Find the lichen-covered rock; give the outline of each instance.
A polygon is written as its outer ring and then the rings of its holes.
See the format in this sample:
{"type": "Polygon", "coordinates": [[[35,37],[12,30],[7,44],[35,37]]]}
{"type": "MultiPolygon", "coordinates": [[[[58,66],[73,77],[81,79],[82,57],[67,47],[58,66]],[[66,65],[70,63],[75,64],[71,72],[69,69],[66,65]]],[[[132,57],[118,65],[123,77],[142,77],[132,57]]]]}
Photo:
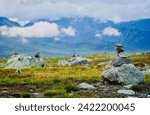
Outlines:
{"type": "Polygon", "coordinates": [[[108,81],[114,83],[129,84],[134,84],[141,83],[145,81],[144,74],[140,71],[132,64],[124,64],[118,67],[112,67],[111,69],[107,70],[102,73],[103,78],[108,81]]]}
{"type": "Polygon", "coordinates": [[[67,66],[79,65],[82,64],[80,65],[84,64],[83,65],[87,64],[91,62],[91,60],[86,58],[80,57],[73,57],[69,60],[63,60],[58,63],[58,65],[64,66],[69,65],[67,66]]]}
{"type": "Polygon", "coordinates": [[[30,56],[25,54],[21,54],[19,55],[15,55],[11,56],[9,60],[8,60],[6,65],[5,68],[42,68],[44,65],[44,60],[41,58],[37,58],[33,56],[30,56]]]}
{"type": "Polygon", "coordinates": [[[131,63],[131,59],[130,59],[126,57],[117,57],[113,59],[112,62],[112,66],[116,67],[120,66],[124,64],[130,64],[131,63]]]}

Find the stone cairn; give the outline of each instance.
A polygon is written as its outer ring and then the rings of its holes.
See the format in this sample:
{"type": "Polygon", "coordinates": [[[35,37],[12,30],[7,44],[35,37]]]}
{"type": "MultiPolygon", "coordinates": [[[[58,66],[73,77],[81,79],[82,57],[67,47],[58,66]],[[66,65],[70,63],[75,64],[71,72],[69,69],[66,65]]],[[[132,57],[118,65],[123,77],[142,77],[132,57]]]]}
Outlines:
{"type": "Polygon", "coordinates": [[[139,70],[132,64],[131,63],[131,59],[127,56],[124,54],[124,50],[122,46],[122,44],[116,44],[116,52],[117,56],[112,60],[112,68],[111,68],[107,70],[103,71],[102,75],[104,79],[111,83],[128,84],[135,84],[144,82],[144,77],[143,73],[139,70]]]}

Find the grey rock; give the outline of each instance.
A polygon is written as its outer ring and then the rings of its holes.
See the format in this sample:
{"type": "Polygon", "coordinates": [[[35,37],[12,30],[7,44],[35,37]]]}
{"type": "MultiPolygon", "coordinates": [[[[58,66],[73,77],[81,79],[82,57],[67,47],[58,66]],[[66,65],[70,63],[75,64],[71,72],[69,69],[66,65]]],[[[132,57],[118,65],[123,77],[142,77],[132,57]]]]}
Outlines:
{"type": "Polygon", "coordinates": [[[147,95],[147,98],[150,98],[150,95],[147,95]]]}
{"type": "Polygon", "coordinates": [[[80,57],[73,57],[69,60],[63,60],[59,61],[58,65],[64,66],[69,65],[67,66],[79,65],[84,64],[82,65],[88,64],[92,61],[91,60],[86,58],[80,57]]]}
{"type": "Polygon", "coordinates": [[[147,97],[148,95],[149,94],[139,92],[136,92],[136,96],[140,98],[149,98],[147,97]]]}
{"type": "Polygon", "coordinates": [[[31,89],[28,91],[32,92],[35,90],[31,89]]]}
{"type": "Polygon", "coordinates": [[[139,97],[133,96],[129,96],[126,98],[137,98],[139,97]]]}
{"type": "Polygon", "coordinates": [[[122,90],[118,90],[117,93],[119,94],[130,95],[131,96],[135,95],[135,92],[132,90],[128,90],[120,89],[122,90]]]}
{"type": "Polygon", "coordinates": [[[88,89],[86,90],[90,89],[94,89],[96,88],[92,85],[86,83],[82,83],[77,86],[81,89],[88,89]]]}
{"type": "Polygon", "coordinates": [[[32,96],[36,98],[44,98],[44,94],[42,93],[33,93],[32,96]]]}
{"type": "Polygon", "coordinates": [[[5,91],[1,91],[1,94],[2,96],[7,98],[8,96],[9,98],[9,93],[10,95],[9,91],[3,90],[5,91]]]}
{"type": "Polygon", "coordinates": [[[126,57],[117,57],[113,59],[112,62],[112,66],[116,67],[120,66],[124,64],[130,64],[131,63],[131,59],[130,59],[126,57]]]}
{"type": "Polygon", "coordinates": [[[141,71],[144,75],[149,74],[150,74],[150,68],[149,70],[141,71]]]}
{"type": "Polygon", "coordinates": [[[103,78],[109,82],[114,83],[119,83],[128,85],[129,84],[134,84],[143,83],[145,81],[144,74],[140,71],[132,64],[123,64],[122,66],[118,67],[113,67],[110,69],[105,71],[104,70],[102,74],[103,78]]]}
{"type": "Polygon", "coordinates": [[[16,69],[21,68],[42,68],[44,65],[44,60],[41,58],[37,58],[33,56],[30,56],[25,54],[22,54],[18,55],[14,55],[10,57],[10,60],[9,58],[5,67],[6,68],[18,68],[16,69]]]}
{"type": "Polygon", "coordinates": [[[119,53],[118,56],[120,57],[127,58],[129,56],[123,52],[121,53],[119,53]]]}
{"type": "Polygon", "coordinates": [[[127,89],[131,89],[134,84],[130,84],[128,85],[124,85],[123,88],[127,89]]]}

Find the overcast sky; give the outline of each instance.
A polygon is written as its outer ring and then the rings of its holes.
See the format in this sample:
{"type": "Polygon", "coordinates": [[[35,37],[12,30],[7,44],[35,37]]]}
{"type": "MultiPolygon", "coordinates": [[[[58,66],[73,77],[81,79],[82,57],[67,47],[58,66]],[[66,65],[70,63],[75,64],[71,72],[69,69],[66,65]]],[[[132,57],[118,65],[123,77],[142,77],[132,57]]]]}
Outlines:
{"type": "Polygon", "coordinates": [[[108,19],[112,20],[116,22],[132,20],[148,18],[150,18],[150,0],[0,0],[0,16],[4,16],[10,18],[16,18],[20,20],[29,20],[45,18],[58,18],[65,17],[84,16],[89,16],[104,20],[108,19]]]}

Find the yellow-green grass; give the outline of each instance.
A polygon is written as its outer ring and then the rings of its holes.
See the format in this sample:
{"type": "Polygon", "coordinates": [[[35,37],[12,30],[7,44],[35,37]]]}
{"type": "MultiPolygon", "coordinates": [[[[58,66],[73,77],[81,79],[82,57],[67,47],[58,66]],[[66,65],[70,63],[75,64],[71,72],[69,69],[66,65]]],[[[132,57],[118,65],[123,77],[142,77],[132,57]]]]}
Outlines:
{"type": "Polygon", "coordinates": [[[0,59],[1,64],[2,63],[6,63],[7,62],[7,58],[3,58],[5,57],[1,58],[0,59]]]}
{"type": "Polygon", "coordinates": [[[88,82],[89,81],[99,80],[102,71],[100,67],[94,68],[96,67],[83,68],[85,67],[79,66],[75,66],[71,67],[65,66],[67,67],[54,67],[39,69],[22,69],[22,73],[21,74],[17,74],[15,69],[0,69],[0,85],[9,84],[42,84],[42,83],[46,84],[51,82],[55,80],[59,80],[64,81],[62,80],[70,79],[83,80],[88,82]]]}
{"type": "MultiPolygon", "coordinates": [[[[78,91],[77,85],[82,82],[92,83],[93,82],[97,82],[102,79],[101,75],[103,70],[104,70],[104,66],[98,66],[97,64],[101,62],[108,61],[112,59],[112,57],[108,55],[94,55],[90,56],[87,56],[87,58],[91,59],[92,63],[87,66],[80,65],[76,66],[59,66],[58,63],[60,60],[69,59],[69,57],[56,57],[51,58],[49,57],[45,58],[45,62],[49,65],[45,67],[38,69],[33,68],[25,69],[21,69],[22,73],[21,74],[17,74],[15,69],[8,69],[0,68],[0,86],[15,86],[20,85],[27,86],[28,89],[32,89],[35,91],[43,92],[44,93],[48,93],[47,97],[73,97],[69,94],[73,91],[78,91]]],[[[150,56],[148,55],[131,55],[130,57],[132,60],[133,64],[138,63],[145,63],[150,65],[150,56]]],[[[146,75],[146,83],[150,85],[150,75],[146,75]]],[[[6,59],[0,59],[4,62],[6,62],[6,59]]],[[[30,90],[26,90],[22,92],[28,92],[30,90]]],[[[79,97],[81,96],[75,94],[76,96],[74,97],[79,97]]]]}
{"type": "Polygon", "coordinates": [[[142,63],[150,65],[150,55],[139,54],[137,55],[131,55],[130,58],[132,59],[132,63],[135,64],[141,64],[142,63]]]}
{"type": "MultiPolygon", "coordinates": [[[[89,64],[87,68],[82,65],[74,66],[59,66],[58,64],[59,60],[62,60],[70,58],[68,57],[63,57],[49,58],[45,58],[46,63],[51,66],[39,69],[30,68],[32,69],[22,69],[22,73],[21,74],[17,74],[15,69],[8,69],[0,68],[0,85],[9,84],[47,84],[52,83],[52,82],[57,80],[62,81],[69,79],[74,79],[78,81],[88,81],[86,82],[96,81],[102,79],[101,74],[104,69],[104,67],[102,66],[98,66],[96,65],[100,62],[111,60],[112,57],[108,55],[104,55],[98,55],[86,56],[91,59],[93,63],[89,64]]],[[[137,63],[137,62],[150,64],[150,56],[148,55],[131,55],[130,58],[131,58],[133,63],[137,63]]],[[[2,59],[0,60],[5,60],[6,63],[6,59],[2,59]]]]}

